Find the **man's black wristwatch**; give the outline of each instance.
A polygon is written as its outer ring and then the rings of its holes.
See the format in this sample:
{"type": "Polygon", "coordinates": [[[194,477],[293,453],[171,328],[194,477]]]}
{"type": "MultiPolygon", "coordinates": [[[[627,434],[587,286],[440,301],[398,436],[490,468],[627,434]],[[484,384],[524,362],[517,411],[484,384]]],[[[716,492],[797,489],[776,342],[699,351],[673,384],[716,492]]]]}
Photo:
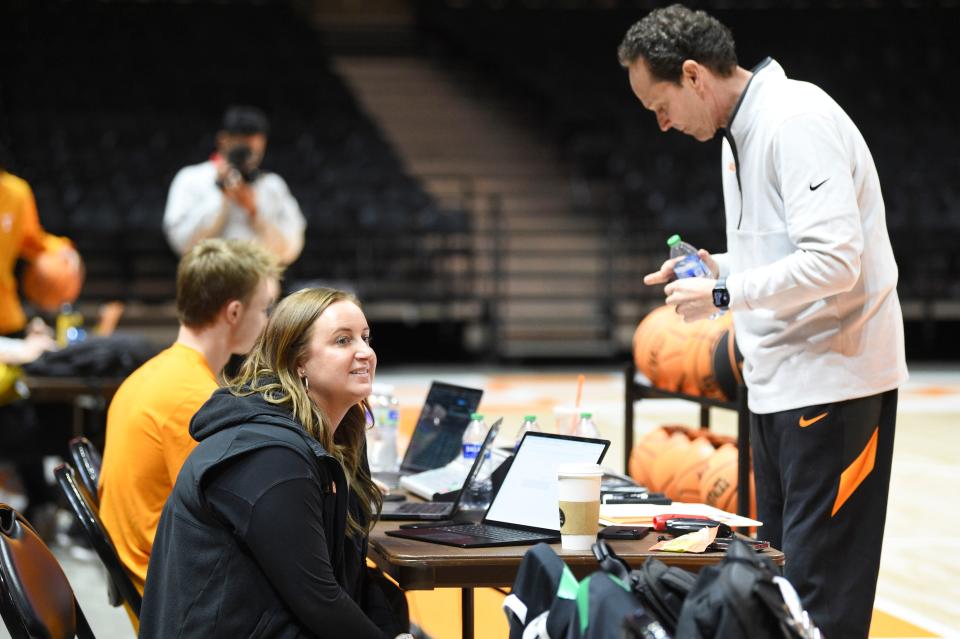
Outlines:
{"type": "Polygon", "coordinates": [[[729,310],[730,296],[726,286],[726,277],[722,277],[718,279],[712,292],[714,306],[723,311],[729,310]]]}

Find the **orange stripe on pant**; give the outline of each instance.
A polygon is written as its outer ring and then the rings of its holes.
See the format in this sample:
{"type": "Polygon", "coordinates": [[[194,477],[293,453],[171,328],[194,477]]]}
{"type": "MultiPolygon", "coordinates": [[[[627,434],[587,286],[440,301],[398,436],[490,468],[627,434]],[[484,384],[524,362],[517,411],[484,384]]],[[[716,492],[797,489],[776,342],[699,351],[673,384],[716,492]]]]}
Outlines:
{"type": "Polygon", "coordinates": [[[832,510],[831,517],[835,515],[838,511],[870,473],[873,470],[876,456],[878,435],[878,426],[873,432],[863,451],[857,457],[841,474],[837,495],[832,510]]]}

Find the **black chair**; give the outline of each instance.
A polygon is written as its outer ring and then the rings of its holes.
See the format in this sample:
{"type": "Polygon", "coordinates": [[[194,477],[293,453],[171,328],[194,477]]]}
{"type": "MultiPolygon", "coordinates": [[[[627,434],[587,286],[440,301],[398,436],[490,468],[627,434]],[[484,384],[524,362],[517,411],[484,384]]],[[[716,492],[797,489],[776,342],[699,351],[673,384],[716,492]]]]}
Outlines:
{"type": "Polygon", "coordinates": [[[80,608],[67,578],[57,560],[29,523],[17,511],[0,502],[0,615],[13,639],[29,639],[34,638],[65,639],[77,637],[81,639],[95,639],[93,634],[80,608]]]}
{"type": "Polygon", "coordinates": [[[76,479],[76,471],[68,464],[61,464],[54,471],[58,484],[65,496],[70,508],[91,545],[108,572],[108,591],[111,605],[118,606],[124,602],[128,604],[136,617],[139,618],[142,598],[125,569],[118,556],[115,548],[99,517],[98,508],[92,496],[76,479]]]}
{"type": "Polygon", "coordinates": [[[99,507],[98,486],[102,457],[94,445],[86,437],[80,436],[70,440],[69,449],[75,467],[82,483],[93,499],[94,503],[99,507]]]}

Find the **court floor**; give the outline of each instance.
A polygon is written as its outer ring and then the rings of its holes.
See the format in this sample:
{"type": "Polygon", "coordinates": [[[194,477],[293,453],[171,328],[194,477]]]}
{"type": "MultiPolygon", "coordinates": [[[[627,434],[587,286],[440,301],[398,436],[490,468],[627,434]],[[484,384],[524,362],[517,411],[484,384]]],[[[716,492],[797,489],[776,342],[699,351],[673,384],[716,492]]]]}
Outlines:
{"type": "MultiPolygon", "coordinates": [[[[888,519],[871,637],[960,637],[960,535],[960,515],[955,494],[960,477],[960,366],[938,367],[912,365],[910,382],[901,390],[888,519]]],[[[605,461],[612,469],[623,470],[623,374],[614,367],[542,371],[529,368],[440,367],[392,369],[382,361],[377,380],[394,384],[401,408],[401,438],[412,429],[430,382],[435,379],[485,389],[481,409],[489,418],[505,417],[499,443],[510,443],[525,414],[534,413],[547,431],[554,426],[554,405],[575,403],[578,373],[585,373],[581,407],[592,411],[602,434],[612,442],[605,461]]],[[[75,557],[68,548],[57,549],[97,637],[129,638],[134,635],[123,611],[107,607],[102,574],[94,559],[75,557]]],[[[459,638],[459,592],[443,590],[410,594],[411,614],[428,633],[437,638],[459,638]]],[[[635,430],[638,434],[664,423],[698,424],[698,405],[676,399],[640,401],[636,406],[635,430]]],[[[503,596],[492,590],[477,591],[477,637],[506,637],[506,624],[499,606],[503,596]]],[[[734,413],[720,409],[711,410],[712,428],[733,435],[737,426],[734,413]]]]}

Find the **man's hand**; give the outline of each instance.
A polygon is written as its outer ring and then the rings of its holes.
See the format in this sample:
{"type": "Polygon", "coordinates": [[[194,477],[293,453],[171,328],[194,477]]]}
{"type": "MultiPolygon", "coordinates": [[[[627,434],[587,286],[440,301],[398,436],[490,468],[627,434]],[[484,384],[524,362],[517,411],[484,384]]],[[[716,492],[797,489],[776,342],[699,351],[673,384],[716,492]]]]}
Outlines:
{"type": "Polygon", "coordinates": [[[245,209],[251,217],[255,217],[256,211],[255,195],[251,186],[244,181],[238,169],[221,158],[217,162],[216,166],[217,172],[217,183],[221,185],[224,195],[227,199],[235,202],[245,209]]]}
{"type": "Polygon", "coordinates": [[[252,218],[256,218],[256,204],[254,191],[248,183],[241,181],[237,186],[231,189],[225,189],[229,197],[235,201],[243,208],[247,211],[248,215],[252,218]]]}
{"type": "MultiPolygon", "coordinates": [[[[674,266],[682,257],[677,257],[666,260],[661,266],[659,270],[644,276],[644,284],[649,285],[665,284],[675,279],[675,275],[673,271],[674,266]]],[[[716,262],[708,251],[704,249],[699,249],[698,255],[710,271],[713,276],[718,276],[718,266],[716,262]]]]}
{"type": "Polygon", "coordinates": [[[666,304],[675,306],[676,312],[683,317],[686,323],[708,318],[718,310],[713,303],[713,290],[716,284],[716,280],[711,278],[696,277],[676,280],[665,286],[666,304]]]}
{"type": "Polygon", "coordinates": [[[675,279],[673,268],[676,263],[680,258],[672,258],[665,261],[661,266],[659,270],[644,276],[643,281],[645,285],[650,285],[665,284],[675,279]]]}

